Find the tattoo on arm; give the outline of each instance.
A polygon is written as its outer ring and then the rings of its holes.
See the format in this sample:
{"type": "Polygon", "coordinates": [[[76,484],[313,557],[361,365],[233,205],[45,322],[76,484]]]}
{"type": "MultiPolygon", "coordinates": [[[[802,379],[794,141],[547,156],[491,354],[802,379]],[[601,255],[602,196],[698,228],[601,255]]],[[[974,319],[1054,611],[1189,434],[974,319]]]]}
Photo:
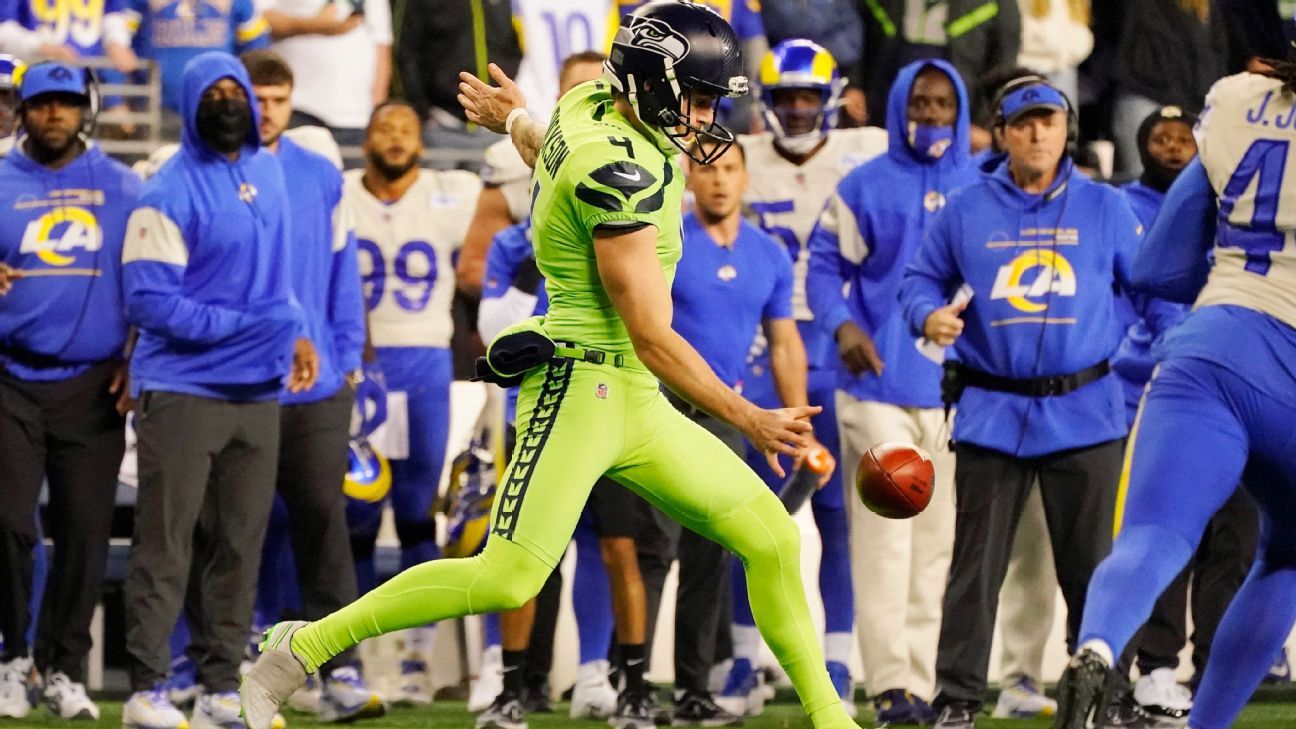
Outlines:
{"type": "Polygon", "coordinates": [[[511,139],[528,167],[534,168],[547,130],[546,126],[524,115],[513,124],[511,132],[511,139]]]}

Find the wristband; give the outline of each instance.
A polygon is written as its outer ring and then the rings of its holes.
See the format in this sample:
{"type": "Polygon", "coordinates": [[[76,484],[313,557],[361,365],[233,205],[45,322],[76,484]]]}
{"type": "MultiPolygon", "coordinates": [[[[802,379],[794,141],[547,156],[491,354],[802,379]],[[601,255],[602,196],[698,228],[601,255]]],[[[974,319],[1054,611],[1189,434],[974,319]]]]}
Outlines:
{"type": "Polygon", "coordinates": [[[519,117],[526,116],[529,118],[529,112],[524,108],[520,107],[512,110],[506,117],[505,126],[506,134],[511,135],[513,126],[519,117]]]}

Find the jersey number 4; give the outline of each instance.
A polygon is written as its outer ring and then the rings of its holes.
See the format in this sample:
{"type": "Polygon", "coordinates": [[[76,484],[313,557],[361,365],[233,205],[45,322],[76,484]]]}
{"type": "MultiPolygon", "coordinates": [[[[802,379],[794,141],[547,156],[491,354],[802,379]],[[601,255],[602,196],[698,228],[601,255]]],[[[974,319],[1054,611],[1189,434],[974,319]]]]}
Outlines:
{"type": "Polygon", "coordinates": [[[401,246],[392,260],[390,272],[381,248],[371,240],[357,239],[358,250],[368,256],[369,264],[366,268],[361,262],[362,281],[366,310],[371,311],[381,303],[390,282],[392,296],[397,306],[405,311],[418,312],[426,308],[431,298],[438,273],[438,264],[435,250],[429,242],[420,240],[410,241],[401,246]]]}
{"type": "Polygon", "coordinates": [[[1219,239],[1219,246],[1243,248],[1246,256],[1245,270],[1261,275],[1267,275],[1271,264],[1271,253],[1282,250],[1286,237],[1276,226],[1280,195],[1283,189],[1283,180],[1290,142],[1270,139],[1259,139],[1252,143],[1243,156],[1221,195],[1219,215],[1222,222],[1228,220],[1239,198],[1255,181],[1254,208],[1248,230],[1234,234],[1229,230],[1222,230],[1219,239]]]}

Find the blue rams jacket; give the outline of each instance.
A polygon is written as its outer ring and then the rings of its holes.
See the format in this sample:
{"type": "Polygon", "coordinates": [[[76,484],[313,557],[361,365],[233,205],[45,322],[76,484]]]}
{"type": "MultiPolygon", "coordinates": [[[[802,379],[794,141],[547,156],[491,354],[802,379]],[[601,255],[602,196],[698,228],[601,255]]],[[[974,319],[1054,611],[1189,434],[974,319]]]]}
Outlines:
{"type": "Polygon", "coordinates": [[[302,147],[286,137],[281,137],[277,154],[285,178],[294,180],[291,198],[292,237],[290,248],[292,289],[302,308],[305,334],[314,343],[319,359],[319,375],[314,388],[295,394],[283,390],[279,399],[284,405],[316,402],[332,397],[343,385],[346,374],[360,367],[365,340],[365,312],[357,260],[357,247],[354,230],[342,199],[342,175],[328,159],[302,147]]]}
{"type": "Polygon", "coordinates": [[[123,256],[123,277],[127,316],[141,331],[131,364],[133,395],[154,389],[231,400],[274,400],[291,365],[295,337],[304,332],[301,309],[293,294],[290,272],[291,210],[279,161],[259,146],[259,115],[246,70],[232,55],[210,51],[195,58],[185,66],[182,103],[183,129],[180,149],[146,185],[139,206],[130,218],[123,256]],[[238,160],[232,162],[211,150],[198,136],[195,116],[203,90],[226,76],[244,86],[255,118],[238,160]]]}
{"type": "MultiPolygon", "coordinates": [[[[1153,372],[1156,363],[1153,354],[1153,346],[1165,332],[1182,321],[1189,311],[1188,306],[1124,290],[1117,303],[1118,318],[1124,328],[1125,334],[1111,362],[1112,369],[1121,378],[1125,399],[1127,423],[1132,426],[1143,391],[1153,372]]],[[[1121,189],[1135,214],[1145,229],[1149,231],[1166,194],[1137,180],[1124,185],[1121,189]]]]}
{"type": "MultiPolygon", "coordinates": [[[[1011,180],[1007,161],[975,183],[954,194],[928,230],[928,236],[906,271],[899,296],[912,333],[921,334],[927,317],[965,281],[975,293],[963,316],[965,328],[952,350],[965,365],[996,376],[1022,379],[1071,374],[1112,357],[1123,333],[1115,315],[1115,287],[1127,285],[1142,229],[1120,191],[1094,182],[1076,171],[1065,156],[1054,183],[1044,194],[1026,193],[1011,180]]],[[[1127,433],[1120,382],[1111,373],[1066,395],[1036,398],[969,387],[964,393],[954,423],[953,439],[1021,457],[1033,457],[1121,438],[1127,433]]]]}
{"type": "Polygon", "coordinates": [[[127,333],[121,295],[121,251],[128,217],[137,202],[142,183],[128,168],[106,156],[99,148],[91,144],[82,155],[60,170],[51,170],[28,158],[18,143],[0,164],[0,260],[25,274],[0,301],[0,368],[17,379],[50,381],[78,375],[98,362],[121,357],[127,333]]]}
{"type": "Polygon", "coordinates": [[[977,181],[980,174],[970,160],[968,98],[964,84],[951,64],[937,59],[912,63],[902,69],[890,91],[888,119],[888,152],[851,171],[840,183],[809,240],[810,259],[806,290],[815,325],[822,327],[831,338],[844,321],[852,320],[874,339],[879,354],[886,366],[882,375],[852,376],[836,357],[839,388],[862,400],[885,402],[902,406],[930,408],[940,406],[940,367],[917,351],[915,339],[903,317],[897,297],[904,269],[922,242],[925,231],[952,191],[977,181]],[[915,77],[928,66],[940,69],[950,77],[958,95],[959,108],[952,144],[936,162],[916,152],[907,138],[907,107],[915,77]],[[850,289],[843,297],[844,284],[850,289]]]}

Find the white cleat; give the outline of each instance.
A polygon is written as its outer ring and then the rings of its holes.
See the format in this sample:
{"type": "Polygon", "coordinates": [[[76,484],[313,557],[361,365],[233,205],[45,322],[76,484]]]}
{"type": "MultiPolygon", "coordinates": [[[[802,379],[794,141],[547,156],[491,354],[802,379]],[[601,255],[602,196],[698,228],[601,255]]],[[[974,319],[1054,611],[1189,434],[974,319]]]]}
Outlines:
{"type": "Polygon", "coordinates": [[[1003,688],[1000,694],[993,713],[993,718],[1005,718],[1026,719],[1055,716],[1057,709],[1057,702],[1045,695],[1030,678],[1021,677],[1016,681],[1003,688]]]}
{"type": "Polygon", "coordinates": [[[29,680],[32,664],[30,658],[20,658],[4,663],[0,663],[0,717],[22,719],[27,717],[32,708],[29,692],[29,680]]]}
{"type": "Polygon", "coordinates": [[[250,671],[244,676],[239,694],[247,729],[272,729],[273,721],[280,708],[296,690],[303,686],[307,677],[305,662],[291,651],[291,638],[296,631],[307,624],[304,620],[278,623],[268,631],[261,647],[262,653],[250,671]]]}
{"type": "Polygon", "coordinates": [[[188,729],[189,723],[185,716],[169,700],[164,689],[160,685],[152,690],[135,692],[123,706],[122,715],[122,728],[127,729],[188,729]]]}
{"type": "Polygon", "coordinates": [[[347,666],[333,670],[325,680],[320,703],[319,718],[321,722],[347,722],[361,719],[381,717],[387,712],[386,701],[381,695],[369,689],[355,667],[347,666]]]}
{"type": "MultiPolygon", "coordinates": [[[[220,693],[204,693],[195,702],[189,729],[244,729],[245,725],[240,714],[240,705],[238,693],[232,691],[220,693]]],[[[270,725],[273,727],[273,718],[270,725]]]]}
{"type": "Polygon", "coordinates": [[[495,700],[503,691],[503,676],[502,649],[498,646],[491,646],[484,651],[482,663],[477,679],[473,681],[466,709],[471,713],[480,713],[491,707],[495,700]]]}
{"type": "Polygon", "coordinates": [[[393,703],[415,706],[427,706],[433,702],[433,695],[427,690],[430,683],[427,663],[416,655],[412,654],[401,662],[400,684],[397,694],[393,699],[393,703]]]}
{"type": "Polygon", "coordinates": [[[1159,726],[1183,726],[1193,705],[1192,694],[1188,689],[1177,682],[1172,668],[1158,668],[1139,678],[1134,689],[1134,698],[1147,714],[1151,715],[1159,726]]]}
{"type": "Polygon", "coordinates": [[[570,706],[570,716],[574,719],[583,719],[587,718],[602,719],[608,718],[616,711],[618,695],[608,679],[608,663],[605,659],[584,663],[579,666],[570,706]]]}
{"type": "Polygon", "coordinates": [[[63,672],[51,672],[46,676],[43,700],[49,712],[55,717],[68,720],[75,719],[98,720],[100,716],[99,707],[88,697],[84,685],[73,681],[63,672]]]}

